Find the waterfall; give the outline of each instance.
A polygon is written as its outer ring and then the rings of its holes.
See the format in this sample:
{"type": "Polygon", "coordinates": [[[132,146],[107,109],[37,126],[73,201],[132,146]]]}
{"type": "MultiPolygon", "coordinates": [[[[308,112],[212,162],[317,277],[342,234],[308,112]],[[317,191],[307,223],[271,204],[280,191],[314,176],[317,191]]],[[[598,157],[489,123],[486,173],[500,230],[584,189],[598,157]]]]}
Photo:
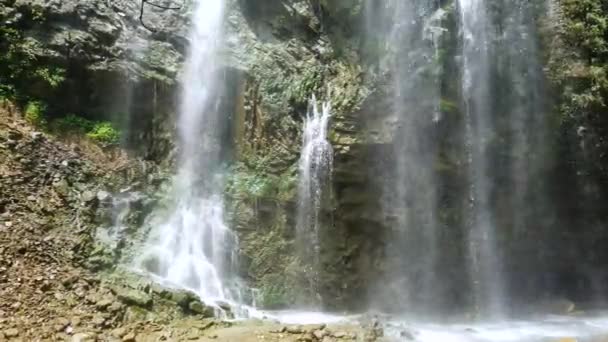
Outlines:
{"type": "Polygon", "coordinates": [[[542,261],[529,259],[524,266],[503,257],[509,247],[509,253],[530,253],[543,244],[541,240],[530,239],[531,232],[538,232],[548,225],[544,221],[552,215],[544,184],[543,167],[549,164],[546,123],[543,117],[544,106],[542,80],[542,68],[539,61],[533,15],[533,5],[523,1],[504,1],[491,4],[484,0],[460,0],[459,5],[462,34],[462,89],[466,118],[466,129],[469,172],[469,220],[468,224],[469,264],[474,303],[479,314],[501,316],[509,311],[510,294],[509,283],[518,283],[536,272],[542,261]]]}
{"type": "Polygon", "coordinates": [[[491,90],[490,73],[491,69],[490,40],[489,34],[491,27],[489,22],[489,14],[486,10],[485,0],[460,0],[459,5],[463,39],[462,46],[463,63],[462,68],[462,89],[466,118],[466,140],[469,169],[469,208],[468,233],[469,271],[474,304],[478,312],[498,314],[502,311],[504,295],[502,285],[501,261],[496,240],[496,228],[491,203],[492,181],[489,173],[489,147],[494,134],[493,125],[493,109],[490,102],[491,90]]]}
{"type": "Polygon", "coordinates": [[[414,1],[396,1],[369,3],[373,13],[367,16],[368,26],[376,19],[376,25],[369,34],[376,34],[374,41],[385,39],[385,62],[390,73],[390,123],[392,138],[383,159],[389,161],[380,180],[383,191],[382,208],[385,216],[389,218],[392,226],[385,252],[387,256],[387,270],[375,286],[375,300],[378,305],[402,312],[404,307],[418,315],[429,314],[442,300],[437,265],[440,252],[439,240],[440,229],[437,217],[437,181],[434,169],[436,149],[436,140],[433,133],[440,118],[440,66],[437,59],[442,28],[439,23],[444,12],[436,0],[414,1]]]}
{"type": "Polygon", "coordinates": [[[437,181],[434,172],[434,157],[436,148],[432,133],[436,123],[439,119],[438,108],[440,102],[435,40],[432,33],[433,15],[438,8],[436,0],[426,1],[396,1],[393,13],[393,25],[389,41],[397,54],[394,67],[393,110],[396,116],[397,125],[392,151],[396,166],[396,173],[394,177],[394,197],[388,205],[397,218],[396,232],[389,253],[395,255],[400,273],[406,276],[401,280],[400,295],[406,307],[415,307],[418,315],[429,314],[434,304],[442,299],[438,290],[437,267],[437,258],[439,253],[438,236],[439,232],[436,201],[437,193],[437,181]]]}
{"type": "Polygon", "coordinates": [[[158,215],[157,222],[150,234],[139,263],[141,267],[157,279],[171,285],[193,291],[208,303],[223,301],[232,301],[235,296],[230,289],[236,279],[235,275],[237,238],[224,222],[221,173],[219,169],[221,162],[222,133],[226,116],[219,110],[222,84],[218,54],[222,44],[224,7],[224,0],[198,0],[195,5],[190,36],[190,49],[184,66],[178,126],[179,140],[178,170],[173,182],[168,215],[158,215]]]}
{"type": "Polygon", "coordinates": [[[320,262],[320,230],[324,222],[322,210],[329,199],[328,191],[331,187],[331,178],[333,159],[333,149],[327,137],[331,106],[329,102],[322,103],[320,111],[316,98],[312,97],[304,124],[302,148],[299,163],[298,212],[296,228],[299,254],[304,262],[309,261],[306,266],[310,268],[310,287],[315,293],[318,281],[320,262]]]}

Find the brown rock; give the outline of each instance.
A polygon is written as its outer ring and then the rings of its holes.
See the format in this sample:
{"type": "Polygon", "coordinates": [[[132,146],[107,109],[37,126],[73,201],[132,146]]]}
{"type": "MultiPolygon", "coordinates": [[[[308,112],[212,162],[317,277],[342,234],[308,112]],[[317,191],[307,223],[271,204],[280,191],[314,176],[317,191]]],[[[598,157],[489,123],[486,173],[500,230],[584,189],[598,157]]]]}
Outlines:
{"type": "Polygon", "coordinates": [[[3,332],[5,337],[10,338],[18,337],[19,336],[19,332],[17,329],[13,328],[12,329],[8,329],[3,332]]]}
{"type": "Polygon", "coordinates": [[[123,342],[134,342],[136,338],[136,336],[135,334],[131,332],[123,336],[122,339],[123,342]]]}
{"type": "Polygon", "coordinates": [[[328,331],[322,330],[316,330],[312,332],[312,334],[317,340],[321,340],[330,333],[326,332],[328,331]]]}

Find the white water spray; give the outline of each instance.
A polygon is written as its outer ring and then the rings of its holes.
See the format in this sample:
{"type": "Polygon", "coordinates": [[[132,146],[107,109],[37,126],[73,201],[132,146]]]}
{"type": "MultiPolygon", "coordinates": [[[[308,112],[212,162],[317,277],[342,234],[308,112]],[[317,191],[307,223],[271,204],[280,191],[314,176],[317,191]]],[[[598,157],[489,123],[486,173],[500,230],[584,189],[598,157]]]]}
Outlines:
{"type": "Polygon", "coordinates": [[[485,0],[460,0],[459,5],[463,39],[463,65],[462,86],[467,120],[466,129],[470,187],[469,195],[470,213],[468,234],[469,270],[473,292],[473,300],[477,310],[484,314],[500,315],[503,310],[504,295],[500,253],[496,242],[495,221],[490,202],[492,184],[488,170],[488,147],[493,134],[492,109],[489,102],[490,96],[490,62],[488,33],[490,29],[485,0]]]}
{"type": "Polygon", "coordinates": [[[236,297],[236,292],[232,290],[237,279],[235,275],[237,237],[224,223],[221,173],[220,172],[223,121],[226,116],[220,113],[220,101],[222,84],[218,54],[221,48],[223,33],[224,0],[197,0],[192,20],[193,25],[190,35],[190,51],[184,66],[178,128],[180,147],[179,168],[173,183],[169,215],[161,218],[158,214],[158,221],[151,232],[138,266],[158,280],[173,286],[190,290],[196,293],[207,303],[222,301],[232,302],[236,297]]]}
{"type": "Polygon", "coordinates": [[[297,232],[300,255],[303,259],[312,257],[312,274],[311,282],[314,291],[317,282],[320,248],[320,229],[322,225],[322,207],[328,197],[327,189],[330,189],[333,160],[333,149],[327,137],[331,106],[328,102],[322,103],[320,111],[316,98],[313,96],[309,106],[309,110],[304,124],[303,143],[299,165],[299,181],[298,204],[297,232]]]}

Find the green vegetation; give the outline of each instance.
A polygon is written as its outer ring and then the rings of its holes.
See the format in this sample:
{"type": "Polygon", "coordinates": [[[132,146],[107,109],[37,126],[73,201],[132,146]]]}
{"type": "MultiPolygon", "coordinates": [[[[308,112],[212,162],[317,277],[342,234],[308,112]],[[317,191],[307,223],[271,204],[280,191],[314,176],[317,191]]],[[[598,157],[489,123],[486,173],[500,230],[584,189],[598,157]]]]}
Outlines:
{"type": "Polygon", "coordinates": [[[27,103],[24,111],[24,115],[27,122],[37,127],[44,127],[46,124],[45,113],[46,109],[46,105],[40,101],[31,101],[27,103]]]}
{"type": "Polygon", "coordinates": [[[112,126],[111,122],[99,122],[94,124],[92,130],[87,133],[87,137],[91,139],[100,143],[107,144],[115,144],[119,142],[120,138],[120,132],[112,126]]]}
{"type": "Polygon", "coordinates": [[[110,122],[104,121],[94,121],[72,114],[67,115],[67,116],[53,120],[50,125],[53,132],[61,135],[70,134],[85,135],[90,139],[99,143],[107,145],[112,145],[119,142],[121,134],[110,122]]]}
{"type": "MultiPolygon", "coordinates": [[[[22,31],[8,26],[2,26],[0,29],[0,97],[3,98],[19,100],[25,102],[31,95],[32,90],[38,87],[46,87],[52,89],[56,88],[65,80],[65,70],[60,67],[50,66],[40,59],[40,52],[42,48],[36,40],[24,36],[22,31]]],[[[34,13],[32,17],[34,21],[43,21],[42,13],[34,13]]]]}
{"type": "Polygon", "coordinates": [[[556,49],[557,53],[552,57],[550,76],[561,93],[560,106],[562,124],[571,132],[578,132],[579,138],[584,139],[589,159],[600,169],[605,169],[608,165],[608,143],[603,137],[608,136],[608,2],[601,0],[565,0],[560,3],[562,16],[559,29],[560,46],[556,49]]]}

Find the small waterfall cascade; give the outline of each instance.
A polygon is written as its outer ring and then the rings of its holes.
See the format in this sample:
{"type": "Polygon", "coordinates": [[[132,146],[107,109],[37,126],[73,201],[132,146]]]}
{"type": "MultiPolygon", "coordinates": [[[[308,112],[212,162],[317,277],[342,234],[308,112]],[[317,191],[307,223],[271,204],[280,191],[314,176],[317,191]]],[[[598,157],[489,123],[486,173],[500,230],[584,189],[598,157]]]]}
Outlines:
{"type": "Polygon", "coordinates": [[[502,311],[504,296],[500,257],[496,240],[496,226],[491,203],[492,181],[489,171],[489,146],[494,133],[493,126],[493,113],[490,99],[491,93],[491,61],[489,32],[491,28],[485,0],[460,0],[459,5],[462,35],[462,53],[463,57],[462,68],[462,89],[466,118],[466,144],[469,173],[469,216],[467,224],[467,236],[469,259],[468,264],[474,305],[477,312],[497,314],[502,311]]]}
{"type": "Polygon", "coordinates": [[[308,262],[307,266],[312,276],[310,278],[312,291],[316,290],[320,259],[320,230],[324,223],[322,209],[330,197],[332,167],[333,163],[333,149],[327,137],[329,121],[331,114],[331,103],[323,102],[320,107],[314,95],[310,102],[308,111],[304,123],[302,148],[299,163],[298,209],[296,226],[299,254],[304,262],[308,262]]]}
{"type": "Polygon", "coordinates": [[[220,102],[222,83],[218,53],[222,47],[224,6],[224,0],[198,1],[195,5],[190,36],[190,49],[184,66],[178,126],[179,140],[179,153],[178,167],[166,212],[159,210],[141,257],[138,262],[141,269],[150,274],[156,279],[169,285],[190,290],[196,293],[208,304],[220,302],[234,302],[238,300],[238,280],[235,274],[238,244],[237,237],[224,222],[224,208],[222,194],[221,160],[222,132],[226,115],[220,114],[220,102]]]}

